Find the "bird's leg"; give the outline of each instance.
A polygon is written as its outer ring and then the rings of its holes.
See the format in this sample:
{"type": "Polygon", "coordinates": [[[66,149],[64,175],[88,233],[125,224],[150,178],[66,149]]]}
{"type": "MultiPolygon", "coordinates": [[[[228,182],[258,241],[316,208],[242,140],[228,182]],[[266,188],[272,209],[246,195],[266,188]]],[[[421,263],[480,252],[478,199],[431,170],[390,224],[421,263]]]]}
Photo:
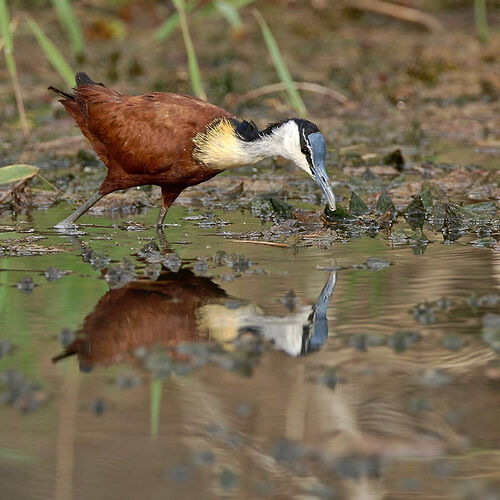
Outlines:
{"type": "Polygon", "coordinates": [[[174,251],[170,246],[164,233],[162,229],[162,226],[155,226],[155,229],[156,233],[160,246],[161,253],[164,254],[174,253],[174,251]]]}
{"type": "Polygon", "coordinates": [[[172,191],[170,186],[161,186],[162,194],[162,206],[159,212],[155,225],[156,228],[162,228],[167,213],[169,208],[174,201],[179,195],[182,188],[172,191]]]}
{"type": "Polygon", "coordinates": [[[164,220],[168,211],[168,208],[166,208],[163,206],[162,206],[159,211],[158,216],[156,220],[155,227],[157,228],[161,228],[163,225],[164,220]]]}
{"type": "Polygon", "coordinates": [[[104,195],[97,191],[81,206],[70,215],[66,218],[53,227],[58,228],[67,228],[75,225],[75,221],[91,208],[94,204],[98,202],[104,195]]]}

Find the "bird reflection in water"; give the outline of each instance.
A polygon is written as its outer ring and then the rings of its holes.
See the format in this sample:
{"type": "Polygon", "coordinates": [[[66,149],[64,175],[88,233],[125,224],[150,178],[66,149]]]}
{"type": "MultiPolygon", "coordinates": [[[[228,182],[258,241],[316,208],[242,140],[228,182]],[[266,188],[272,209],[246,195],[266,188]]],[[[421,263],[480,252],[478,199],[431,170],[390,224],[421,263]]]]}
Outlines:
{"type": "Polygon", "coordinates": [[[260,306],[227,296],[225,290],[208,278],[197,276],[189,270],[183,269],[177,273],[169,272],[162,273],[157,281],[134,281],[121,288],[108,291],[99,301],[92,312],[86,317],[73,342],[60,354],[54,357],[52,361],[58,361],[69,356],[78,355],[81,371],[90,371],[94,365],[108,365],[124,361],[133,361],[138,348],[159,345],[169,348],[177,346],[180,342],[215,341],[226,345],[244,334],[251,333],[261,336],[275,344],[277,348],[292,356],[298,356],[320,349],[328,337],[327,308],[336,284],[336,273],[330,274],[315,304],[300,306],[284,316],[269,316],[260,306]]]}

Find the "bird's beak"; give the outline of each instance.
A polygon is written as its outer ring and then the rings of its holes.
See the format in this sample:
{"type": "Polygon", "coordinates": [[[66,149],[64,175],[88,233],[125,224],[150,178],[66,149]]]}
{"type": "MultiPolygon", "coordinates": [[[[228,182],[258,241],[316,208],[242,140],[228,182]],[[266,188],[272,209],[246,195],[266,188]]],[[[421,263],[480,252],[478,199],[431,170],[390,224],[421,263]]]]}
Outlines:
{"type": "Polygon", "coordinates": [[[314,179],[321,189],[325,196],[327,200],[330,210],[335,211],[336,209],[336,203],[335,196],[332,189],[328,176],[326,172],[325,166],[323,161],[313,165],[314,175],[315,173],[314,179]]]}
{"type": "Polygon", "coordinates": [[[335,211],[336,207],[335,195],[334,194],[325,168],[326,148],[324,139],[321,133],[317,132],[309,135],[309,140],[312,150],[312,163],[311,168],[314,179],[321,189],[327,199],[330,210],[335,211]]]}

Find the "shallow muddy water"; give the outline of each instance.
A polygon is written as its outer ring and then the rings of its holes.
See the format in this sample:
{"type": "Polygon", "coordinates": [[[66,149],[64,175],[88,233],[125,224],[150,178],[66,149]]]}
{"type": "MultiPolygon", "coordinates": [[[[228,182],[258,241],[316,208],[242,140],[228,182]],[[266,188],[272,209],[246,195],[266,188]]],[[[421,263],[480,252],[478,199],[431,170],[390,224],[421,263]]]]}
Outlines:
{"type": "Polygon", "coordinates": [[[430,242],[423,254],[415,255],[410,246],[391,246],[384,237],[364,237],[325,248],[311,247],[294,249],[231,241],[220,233],[250,232],[267,226],[248,213],[215,211],[208,220],[202,212],[173,205],[165,232],[170,246],[183,262],[150,247],[138,258],[136,252],[152,241],[166,248],[151,228],[157,210],[120,218],[83,217],[79,235],[58,234],[50,227],[70,210],[62,205],[48,210],[31,212],[30,219],[2,217],[0,276],[1,404],[0,464],[2,471],[1,499],[191,498],[495,498],[500,487],[499,361],[498,312],[500,280],[500,256],[490,248],[475,248],[469,236],[446,246],[440,233],[427,232],[430,242]],[[44,272],[50,267],[69,272],[58,279],[57,271],[44,272]],[[153,260],[165,257],[162,272],[153,260]]]}

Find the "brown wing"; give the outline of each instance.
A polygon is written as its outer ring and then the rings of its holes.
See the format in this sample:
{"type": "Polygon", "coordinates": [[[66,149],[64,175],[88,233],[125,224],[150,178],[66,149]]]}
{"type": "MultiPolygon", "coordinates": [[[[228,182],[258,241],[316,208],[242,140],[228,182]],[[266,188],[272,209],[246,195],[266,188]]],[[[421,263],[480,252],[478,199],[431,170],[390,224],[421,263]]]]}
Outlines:
{"type": "Polygon", "coordinates": [[[99,85],[83,84],[76,88],[75,97],[81,111],[91,141],[98,153],[109,166],[109,162],[118,164],[122,170],[128,174],[154,174],[169,173],[169,180],[174,181],[178,174],[185,178],[201,167],[192,162],[193,137],[216,118],[233,116],[226,111],[197,98],[169,93],[153,93],[136,96],[128,96],[99,85]]]}

